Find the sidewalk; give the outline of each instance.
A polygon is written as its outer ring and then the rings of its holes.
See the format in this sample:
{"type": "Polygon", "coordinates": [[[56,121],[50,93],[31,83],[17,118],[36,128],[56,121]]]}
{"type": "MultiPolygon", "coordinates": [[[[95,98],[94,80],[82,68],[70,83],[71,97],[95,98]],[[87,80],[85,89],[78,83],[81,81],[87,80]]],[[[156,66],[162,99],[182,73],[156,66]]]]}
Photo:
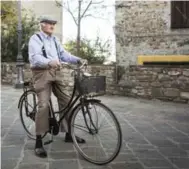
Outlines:
{"type": "Polygon", "coordinates": [[[23,91],[14,89],[10,86],[2,86],[1,107],[1,142],[2,140],[1,155],[2,169],[189,169],[189,105],[185,104],[165,103],[167,102],[140,100],[123,97],[109,96],[102,97],[103,102],[112,108],[118,118],[122,128],[123,136],[123,144],[121,152],[117,158],[110,164],[106,166],[97,166],[87,162],[78,155],[73,145],[68,143],[63,143],[63,137],[57,136],[55,141],[46,147],[48,150],[48,159],[43,159],[37,158],[34,154],[33,150],[34,146],[34,141],[27,138],[20,121],[17,106],[18,100],[23,91]]]}

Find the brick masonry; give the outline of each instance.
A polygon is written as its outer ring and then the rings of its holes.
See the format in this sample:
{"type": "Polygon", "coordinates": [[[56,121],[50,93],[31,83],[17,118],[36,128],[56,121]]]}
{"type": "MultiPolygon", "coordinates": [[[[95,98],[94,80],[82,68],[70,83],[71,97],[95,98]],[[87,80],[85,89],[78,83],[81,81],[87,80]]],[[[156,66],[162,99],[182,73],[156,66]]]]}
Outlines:
{"type": "MultiPolygon", "coordinates": [[[[106,87],[107,94],[120,95],[124,96],[139,97],[150,99],[158,99],[168,101],[180,102],[185,103],[189,103],[189,67],[170,67],[136,66],[131,66],[127,68],[121,66],[111,65],[92,65],[94,66],[89,66],[87,71],[94,75],[102,75],[106,76],[106,80],[107,86],[106,87]]],[[[1,63],[1,68],[2,84],[14,84],[16,77],[16,63],[1,63]]],[[[64,80],[66,86],[66,91],[71,92],[73,85],[73,78],[71,75],[71,70],[67,69],[68,68],[63,68],[59,73],[59,77],[64,80]]],[[[30,68],[27,63],[24,68],[24,77],[26,81],[31,79],[32,75],[30,68]]]]}
{"type": "Polygon", "coordinates": [[[116,12],[115,23],[116,45],[116,54],[117,64],[127,67],[131,65],[136,65],[138,55],[180,55],[178,54],[189,55],[189,45],[188,41],[189,35],[189,29],[172,29],[170,24],[171,20],[171,2],[169,1],[116,1],[116,12]]]}

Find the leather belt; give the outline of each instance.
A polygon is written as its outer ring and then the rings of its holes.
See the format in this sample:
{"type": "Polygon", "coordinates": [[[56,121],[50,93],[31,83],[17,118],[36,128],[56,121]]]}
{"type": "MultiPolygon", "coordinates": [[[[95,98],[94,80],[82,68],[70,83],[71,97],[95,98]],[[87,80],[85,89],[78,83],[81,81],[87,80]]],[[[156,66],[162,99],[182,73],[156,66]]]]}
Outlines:
{"type": "Polygon", "coordinates": [[[46,70],[50,70],[50,68],[48,67],[44,68],[40,67],[32,67],[31,70],[34,71],[46,70]]]}
{"type": "Polygon", "coordinates": [[[51,70],[60,71],[60,69],[55,69],[48,67],[43,68],[41,67],[32,67],[31,70],[34,71],[48,70],[51,70]]]}

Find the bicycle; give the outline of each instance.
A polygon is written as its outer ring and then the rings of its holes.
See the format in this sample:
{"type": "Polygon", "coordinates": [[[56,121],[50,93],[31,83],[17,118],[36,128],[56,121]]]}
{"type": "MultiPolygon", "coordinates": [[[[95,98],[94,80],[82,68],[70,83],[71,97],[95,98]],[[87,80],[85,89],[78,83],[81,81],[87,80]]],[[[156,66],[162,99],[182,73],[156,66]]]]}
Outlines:
{"type": "MultiPolygon", "coordinates": [[[[49,131],[43,135],[44,138],[47,133],[50,133],[52,138],[43,144],[50,144],[53,140],[53,136],[58,135],[61,122],[66,116],[69,111],[72,110],[69,120],[69,130],[71,134],[73,141],[74,146],[82,157],[88,161],[95,164],[99,165],[103,165],[109,163],[115,159],[119,153],[121,148],[122,142],[122,135],[121,128],[117,119],[113,112],[105,105],[100,100],[93,98],[96,96],[105,94],[106,80],[106,76],[93,76],[89,74],[82,70],[85,66],[85,71],[86,69],[85,64],[81,65],[76,68],[73,68],[68,64],[63,63],[64,67],[65,65],[73,70],[74,81],[74,85],[72,94],[69,102],[66,107],[61,110],[57,111],[53,111],[52,99],[50,99],[49,104],[49,131]],[[86,140],[86,144],[81,144],[77,143],[76,135],[86,140]],[[61,115],[62,115],[58,121],[56,115],[61,115]],[[77,100],[80,102],[76,104],[77,100]]],[[[32,133],[34,125],[35,117],[36,112],[37,114],[37,99],[35,91],[32,87],[31,82],[24,82],[24,92],[19,101],[18,107],[20,110],[20,118],[23,126],[27,134],[31,139],[35,139],[35,132],[32,133]],[[33,125],[27,126],[23,116],[26,115],[27,119],[32,121],[33,125]],[[30,95],[33,102],[33,106],[29,101],[30,95]]]]}

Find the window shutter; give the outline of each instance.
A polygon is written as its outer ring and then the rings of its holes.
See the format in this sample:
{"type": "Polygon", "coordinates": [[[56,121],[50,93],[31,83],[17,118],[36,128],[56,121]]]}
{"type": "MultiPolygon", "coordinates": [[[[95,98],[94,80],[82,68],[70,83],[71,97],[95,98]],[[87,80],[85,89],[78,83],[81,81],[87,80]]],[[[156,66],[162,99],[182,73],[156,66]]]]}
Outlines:
{"type": "Polygon", "coordinates": [[[189,28],[189,1],[172,1],[171,4],[171,28],[189,28]]]}
{"type": "Polygon", "coordinates": [[[186,1],[184,5],[185,5],[185,13],[186,19],[185,17],[184,22],[185,28],[189,28],[189,1],[186,1]]]}

